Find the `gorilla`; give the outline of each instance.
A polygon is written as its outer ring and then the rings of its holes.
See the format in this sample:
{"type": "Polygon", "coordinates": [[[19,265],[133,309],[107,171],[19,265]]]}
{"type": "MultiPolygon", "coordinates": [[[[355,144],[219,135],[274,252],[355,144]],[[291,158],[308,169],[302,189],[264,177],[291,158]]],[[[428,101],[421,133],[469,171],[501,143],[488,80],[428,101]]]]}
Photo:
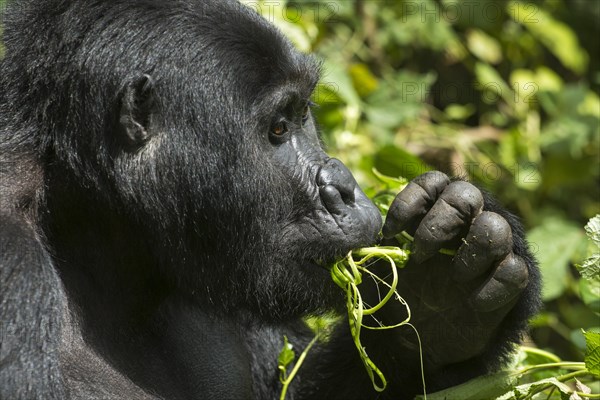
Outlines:
{"type": "MultiPolygon", "coordinates": [[[[402,230],[415,236],[410,264],[400,272],[399,291],[413,308],[413,322],[421,334],[427,390],[435,391],[499,368],[509,356],[539,304],[539,275],[518,220],[472,184],[433,171],[415,179],[395,199],[385,223],[343,163],[324,154],[309,100],[319,78],[319,64],[311,56],[297,52],[281,33],[251,9],[232,0],[11,0],[3,12],[5,55],[0,64],[0,244],[0,398],[5,399],[275,399],[282,392],[276,365],[284,334],[299,351],[314,337],[302,318],[344,308],[345,298],[324,266],[355,248],[392,240],[402,230]],[[454,257],[438,253],[441,247],[458,249],[454,257]]],[[[409,399],[422,392],[419,352],[414,333],[408,328],[363,332],[362,343],[389,380],[388,389],[375,393],[350,336],[347,320],[332,326],[330,338],[313,347],[288,392],[288,399],[409,399]]],[[[392,304],[379,311],[380,320],[397,320],[404,311],[392,304]]]]}

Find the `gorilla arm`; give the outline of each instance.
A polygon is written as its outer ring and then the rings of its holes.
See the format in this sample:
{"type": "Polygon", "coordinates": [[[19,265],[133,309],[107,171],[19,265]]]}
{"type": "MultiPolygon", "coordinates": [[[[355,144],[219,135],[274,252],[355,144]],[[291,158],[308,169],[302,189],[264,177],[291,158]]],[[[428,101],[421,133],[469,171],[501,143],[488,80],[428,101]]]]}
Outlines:
{"type": "Polygon", "coordinates": [[[65,305],[64,295],[60,281],[52,266],[50,258],[31,226],[19,214],[5,210],[0,213],[2,228],[0,235],[0,299],[2,323],[0,330],[0,398],[64,398],[65,394],[58,362],[61,314],[56,310],[62,310],[65,305]],[[36,369],[26,369],[27,365],[36,365],[36,369]],[[38,351],[41,346],[44,351],[38,351]]]}

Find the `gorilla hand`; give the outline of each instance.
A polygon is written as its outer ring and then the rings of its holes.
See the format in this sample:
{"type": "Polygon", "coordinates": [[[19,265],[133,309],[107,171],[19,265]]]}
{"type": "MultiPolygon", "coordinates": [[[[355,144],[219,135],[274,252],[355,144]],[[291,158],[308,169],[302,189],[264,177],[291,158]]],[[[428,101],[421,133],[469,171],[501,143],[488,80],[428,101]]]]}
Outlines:
{"type": "MultiPolygon", "coordinates": [[[[492,341],[499,325],[515,304],[528,283],[529,276],[528,255],[521,257],[524,242],[520,237],[521,245],[516,247],[513,240],[514,232],[508,221],[499,214],[486,210],[484,194],[474,186],[464,181],[452,181],[442,172],[428,172],[414,179],[394,200],[389,210],[383,230],[384,238],[389,239],[403,231],[414,235],[413,252],[406,268],[400,271],[398,291],[412,308],[413,323],[421,334],[425,355],[429,364],[440,367],[469,359],[485,352],[492,341]],[[438,253],[441,248],[458,249],[453,257],[438,253]]],[[[392,305],[384,309],[380,318],[387,320],[403,312],[398,305],[392,305]]]]}

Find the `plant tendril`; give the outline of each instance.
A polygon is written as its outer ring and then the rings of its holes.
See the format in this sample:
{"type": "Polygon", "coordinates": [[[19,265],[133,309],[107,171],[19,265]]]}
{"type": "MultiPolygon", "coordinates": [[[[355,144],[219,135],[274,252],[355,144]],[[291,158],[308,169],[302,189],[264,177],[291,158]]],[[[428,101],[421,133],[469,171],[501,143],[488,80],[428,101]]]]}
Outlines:
{"type": "Polygon", "coordinates": [[[411,315],[410,308],[404,299],[397,293],[398,275],[397,268],[404,267],[408,259],[409,251],[401,248],[389,246],[363,248],[349,252],[345,258],[335,263],[331,270],[331,275],[334,282],[345,291],[346,295],[350,329],[353,340],[368,375],[377,393],[386,389],[387,381],[383,373],[370,358],[361,342],[360,334],[362,328],[374,330],[392,329],[404,325],[409,325],[416,331],[420,349],[420,338],[414,327],[409,322],[411,315]],[[407,311],[407,319],[393,325],[386,325],[376,320],[380,326],[372,326],[363,322],[363,316],[372,315],[382,308],[393,297],[401,303],[407,311]],[[366,308],[358,286],[362,283],[362,273],[368,274],[377,282],[388,288],[387,294],[374,305],[366,308]],[[383,279],[367,269],[368,262],[373,259],[384,259],[390,265],[392,282],[388,283],[383,279]]]}

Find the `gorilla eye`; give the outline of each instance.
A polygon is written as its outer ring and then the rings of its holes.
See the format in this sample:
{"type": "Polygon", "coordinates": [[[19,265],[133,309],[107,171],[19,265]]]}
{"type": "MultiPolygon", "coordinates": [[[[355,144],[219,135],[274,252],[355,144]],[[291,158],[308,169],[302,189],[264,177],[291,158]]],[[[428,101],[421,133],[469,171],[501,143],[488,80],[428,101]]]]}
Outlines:
{"type": "Polygon", "coordinates": [[[288,131],[287,124],[283,120],[275,123],[271,128],[271,133],[276,136],[279,137],[283,136],[288,131]]]}

